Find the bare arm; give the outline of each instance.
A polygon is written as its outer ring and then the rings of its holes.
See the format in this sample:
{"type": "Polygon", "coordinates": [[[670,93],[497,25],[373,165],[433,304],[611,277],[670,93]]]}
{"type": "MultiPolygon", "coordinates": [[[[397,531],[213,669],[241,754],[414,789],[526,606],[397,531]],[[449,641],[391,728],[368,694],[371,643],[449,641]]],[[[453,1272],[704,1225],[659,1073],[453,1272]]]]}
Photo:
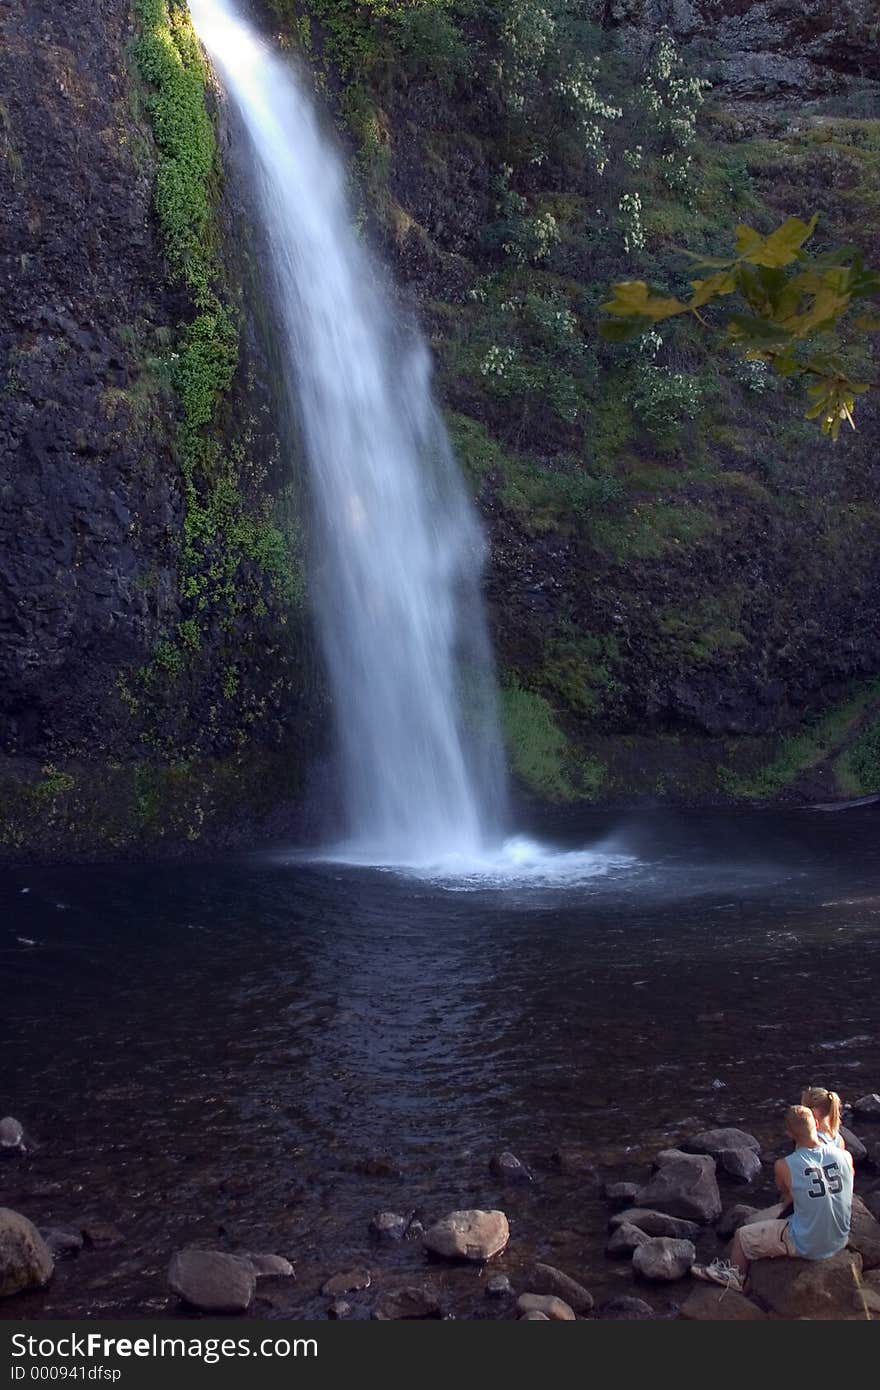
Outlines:
{"type": "Polygon", "coordinates": [[[784,1201],[792,1201],[791,1182],[791,1176],[789,1167],[785,1159],[778,1159],[774,1166],[774,1176],[777,1187],[784,1201]]]}

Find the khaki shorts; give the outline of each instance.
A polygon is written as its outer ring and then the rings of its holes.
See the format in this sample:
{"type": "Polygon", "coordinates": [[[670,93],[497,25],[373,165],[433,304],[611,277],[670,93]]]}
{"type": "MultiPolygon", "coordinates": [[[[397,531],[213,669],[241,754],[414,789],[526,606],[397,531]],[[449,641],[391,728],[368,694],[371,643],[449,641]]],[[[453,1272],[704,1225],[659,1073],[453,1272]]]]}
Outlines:
{"type": "Polygon", "coordinates": [[[744,1256],[750,1260],[788,1256],[797,1257],[797,1252],[788,1229],[788,1220],[770,1219],[741,1226],[737,1231],[744,1256]]]}

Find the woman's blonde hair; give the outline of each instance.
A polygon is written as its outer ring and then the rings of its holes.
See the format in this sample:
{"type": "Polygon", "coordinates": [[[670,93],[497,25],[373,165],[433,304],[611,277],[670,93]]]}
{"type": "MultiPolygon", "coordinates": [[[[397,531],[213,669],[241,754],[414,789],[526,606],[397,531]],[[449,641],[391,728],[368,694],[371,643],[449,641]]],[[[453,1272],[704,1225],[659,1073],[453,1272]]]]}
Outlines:
{"type": "Polygon", "coordinates": [[[801,1104],[807,1107],[815,1113],[817,1120],[826,1121],[831,1135],[836,1135],[839,1131],[841,1120],[841,1103],[839,1095],[835,1092],[822,1087],[810,1087],[803,1091],[801,1097],[801,1104]]]}

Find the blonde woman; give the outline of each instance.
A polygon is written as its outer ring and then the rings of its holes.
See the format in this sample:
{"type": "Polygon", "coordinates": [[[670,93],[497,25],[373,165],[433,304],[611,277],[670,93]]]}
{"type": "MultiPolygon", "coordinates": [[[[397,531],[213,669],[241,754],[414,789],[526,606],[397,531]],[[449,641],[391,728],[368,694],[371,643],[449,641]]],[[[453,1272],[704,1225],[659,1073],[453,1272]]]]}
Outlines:
{"type": "Polygon", "coordinates": [[[810,1109],[815,1119],[818,1137],[823,1141],[843,1149],[847,1146],[840,1132],[841,1118],[841,1102],[838,1094],[823,1087],[809,1087],[802,1092],[800,1103],[810,1109]]]}

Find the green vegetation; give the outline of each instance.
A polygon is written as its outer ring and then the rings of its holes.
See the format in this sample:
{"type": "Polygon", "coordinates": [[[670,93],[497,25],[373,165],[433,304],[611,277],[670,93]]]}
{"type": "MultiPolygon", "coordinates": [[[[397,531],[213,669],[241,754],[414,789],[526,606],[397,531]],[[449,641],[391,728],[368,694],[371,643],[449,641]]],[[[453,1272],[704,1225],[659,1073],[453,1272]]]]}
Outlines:
{"type": "Polygon", "coordinates": [[[512,682],[502,685],[501,694],[502,726],[513,770],[528,788],[549,800],[560,802],[594,798],[599,794],[604,776],[604,769],[601,764],[577,755],[554,719],[552,708],[543,696],[512,682]]]}
{"type": "MultiPolygon", "coordinates": [[[[783,739],[774,760],[750,776],[737,776],[724,769],[719,771],[719,781],[726,792],[739,799],[768,800],[793,784],[800,775],[832,756],[841,746],[867,710],[880,696],[880,681],[874,681],[859,689],[853,688],[848,699],[808,725],[802,732],[783,739]]],[[[850,763],[855,773],[869,772],[872,746],[871,740],[864,735],[865,739],[861,753],[857,752],[861,741],[857,742],[849,754],[850,763]]]]}
{"type": "Polygon", "coordinates": [[[836,769],[845,791],[854,796],[871,794],[880,791],[880,718],[868,723],[838,761],[836,769]]]}

